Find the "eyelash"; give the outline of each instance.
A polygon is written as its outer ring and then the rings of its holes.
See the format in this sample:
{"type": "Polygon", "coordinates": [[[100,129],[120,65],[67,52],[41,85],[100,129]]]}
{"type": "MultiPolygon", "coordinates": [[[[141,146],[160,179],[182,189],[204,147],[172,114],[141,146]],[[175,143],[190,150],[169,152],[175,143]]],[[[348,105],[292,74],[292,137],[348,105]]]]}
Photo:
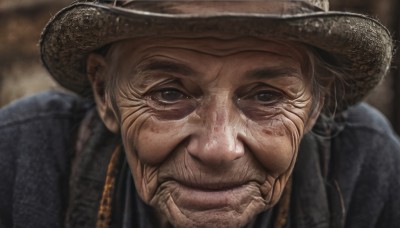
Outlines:
{"type": "Polygon", "coordinates": [[[150,98],[155,101],[165,104],[173,104],[183,100],[191,98],[191,97],[181,90],[174,87],[166,87],[164,88],[155,90],[150,93],[150,98]],[[167,97],[163,97],[163,95],[168,96],[168,95],[172,95],[172,97],[168,98],[167,97]],[[173,97],[173,95],[178,95],[178,97],[173,97]],[[164,94],[166,93],[170,92],[169,93],[171,94],[164,94]]]}
{"type": "Polygon", "coordinates": [[[285,98],[285,93],[281,91],[280,90],[267,85],[261,84],[263,85],[257,85],[253,87],[249,87],[245,90],[240,93],[238,97],[241,100],[253,100],[260,103],[267,105],[274,104],[280,101],[285,98]],[[271,99],[262,101],[264,100],[260,99],[261,98],[256,96],[267,94],[271,99]]]}
{"type": "Polygon", "coordinates": [[[185,93],[175,88],[164,88],[160,90],[159,90],[154,93],[153,92],[153,97],[156,95],[160,95],[160,97],[156,99],[160,101],[163,100],[167,103],[174,102],[176,102],[174,101],[185,99],[190,97],[185,94],[185,93]],[[169,98],[166,96],[170,96],[169,98]],[[164,96],[164,97],[161,96],[165,95],[164,96]]]}
{"type": "MultiPolygon", "coordinates": [[[[283,95],[279,92],[272,90],[264,90],[262,91],[256,92],[253,96],[255,97],[261,95],[266,94],[270,96],[273,96],[273,101],[264,101],[267,103],[271,103],[275,101],[280,101],[278,100],[282,99],[283,95]]],[[[263,100],[259,99],[260,102],[264,102],[263,100]]]]}

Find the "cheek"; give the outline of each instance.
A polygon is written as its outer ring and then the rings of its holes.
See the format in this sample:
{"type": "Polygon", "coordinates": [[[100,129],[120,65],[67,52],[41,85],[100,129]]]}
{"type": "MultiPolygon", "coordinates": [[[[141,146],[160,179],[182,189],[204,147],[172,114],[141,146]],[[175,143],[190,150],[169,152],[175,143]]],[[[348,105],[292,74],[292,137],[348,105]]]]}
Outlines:
{"type": "Polygon", "coordinates": [[[150,118],[142,124],[139,130],[137,139],[135,144],[136,150],[141,161],[153,165],[161,163],[167,158],[174,149],[176,147],[183,141],[186,136],[185,123],[184,125],[185,120],[173,121],[161,121],[154,118],[150,118]]]}
{"type": "Polygon", "coordinates": [[[281,108],[274,116],[263,122],[252,122],[248,128],[251,136],[249,144],[254,154],[261,163],[273,177],[277,177],[288,171],[290,171],[293,166],[296,153],[297,153],[299,144],[304,131],[304,126],[306,113],[298,110],[286,108],[281,108]]]}
{"type": "Polygon", "coordinates": [[[126,155],[134,180],[138,193],[145,202],[149,203],[153,197],[158,186],[159,172],[159,167],[162,163],[170,154],[173,150],[184,138],[185,132],[182,128],[182,120],[176,121],[161,121],[155,118],[150,108],[143,104],[132,107],[126,107],[121,109],[121,133],[126,155]]]}

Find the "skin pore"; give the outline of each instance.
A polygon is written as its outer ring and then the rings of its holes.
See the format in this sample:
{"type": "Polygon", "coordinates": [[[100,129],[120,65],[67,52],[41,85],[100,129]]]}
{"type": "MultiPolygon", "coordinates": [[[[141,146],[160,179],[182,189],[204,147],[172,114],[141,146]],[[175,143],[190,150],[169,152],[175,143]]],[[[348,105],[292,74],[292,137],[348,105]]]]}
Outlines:
{"type": "Polygon", "coordinates": [[[312,110],[311,78],[308,72],[310,64],[306,54],[307,49],[298,44],[268,41],[248,37],[224,39],[210,37],[198,38],[140,38],[121,41],[113,44],[106,57],[91,53],[88,59],[88,74],[92,84],[99,114],[108,128],[121,135],[127,158],[139,196],[154,208],[175,227],[242,227],[252,221],[256,215],[276,204],[292,171],[301,138],[313,125],[319,113],[321,105],[318,100],[317,111],[312,110]]]}

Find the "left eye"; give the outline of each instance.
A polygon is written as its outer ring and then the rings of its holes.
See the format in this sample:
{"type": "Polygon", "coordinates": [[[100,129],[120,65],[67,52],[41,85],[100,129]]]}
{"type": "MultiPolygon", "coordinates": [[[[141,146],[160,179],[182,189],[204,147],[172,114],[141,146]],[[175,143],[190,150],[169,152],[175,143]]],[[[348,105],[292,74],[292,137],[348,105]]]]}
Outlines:
{"type": "Polygon", "coordinates": [[[154,93],[153,98],[154,98],[159,101],[168,103],[172,103],[183,99],[187,98],[187,95],[186,95],[182,92],[176,89],[171,88],[167,88],[156,92],[154,93]]]}
{"type": "Polygon", "coordinates": [[[254,99],[260,102],[265,103],[272,103],[278,101],[283,96],[279,93],[274,91],[262,91],[260,92],[259,92],[254,95],[254,99]]]}

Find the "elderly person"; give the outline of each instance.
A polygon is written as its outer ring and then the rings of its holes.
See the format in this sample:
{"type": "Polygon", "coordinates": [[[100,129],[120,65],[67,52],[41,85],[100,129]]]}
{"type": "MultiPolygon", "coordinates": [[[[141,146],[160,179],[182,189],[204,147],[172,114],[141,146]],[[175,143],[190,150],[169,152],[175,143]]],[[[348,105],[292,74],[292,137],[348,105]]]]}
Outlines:
{"type": "Polygon", "coordinates": [[[377,85],[389,68],[392,50],[391,37],[385,28],[376,21],[363,15],[328,11],[328,1],[265,1],[114,1],[76,2],[53,17],[43,32],[40,44],[43,63],[53,77],[64,87],[79,95],[57,92],[46,93],[14,103],[0,112],[2,139],[0,143],[0,225],[7,227],[302,227],[397,227],[400,223],[400,177],[400,144],[384,118],[367,104],[356,104],[377,85]]]}

